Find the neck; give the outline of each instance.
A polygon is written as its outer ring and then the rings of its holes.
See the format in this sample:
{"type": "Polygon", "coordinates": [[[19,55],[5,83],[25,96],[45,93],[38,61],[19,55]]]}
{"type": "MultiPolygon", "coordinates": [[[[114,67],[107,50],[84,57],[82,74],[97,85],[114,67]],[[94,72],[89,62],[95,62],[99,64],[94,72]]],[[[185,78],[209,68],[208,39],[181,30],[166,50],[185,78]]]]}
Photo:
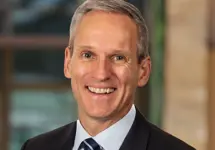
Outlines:
{"type": "Polygon", "coordinates": [[[115,117],[109,117],[108,119],[92,117],[87,115],[81,115],[79,112],[79,118],[80,122],[84,128],[88,133],[91,136],[95,136],[117,122],[125,116],[130,110],[132,105],[130,107],[126,107],[128,108],[117,115],[119,116],[115,117]]]}

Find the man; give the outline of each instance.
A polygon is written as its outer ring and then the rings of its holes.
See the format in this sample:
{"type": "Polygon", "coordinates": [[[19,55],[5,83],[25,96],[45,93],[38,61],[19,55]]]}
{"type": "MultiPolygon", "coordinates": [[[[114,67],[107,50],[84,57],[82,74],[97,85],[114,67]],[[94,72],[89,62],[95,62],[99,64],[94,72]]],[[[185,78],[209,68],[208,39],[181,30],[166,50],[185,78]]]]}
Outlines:
{"type": "Polygon", "coordinates": [[[64,72],[66,77],[70,79],[73,92],[78,104],[78,112],[79,120],[70,124],[50,132],[38,136],[29,140],[23,145],[22,150],[116,150],[192,150],[195,149],[180,140],[161,130],[147,121],[140,113],[134,105],[134,100],[136,88],[144,86],[147,82],[149,78],[151,69],[151,62],[148,50],[148,37],[147,28],[140,12],[132,5],[122,0],[86,0],[76,11],[71,22],[69,46],[65,50],[64,72]]]}

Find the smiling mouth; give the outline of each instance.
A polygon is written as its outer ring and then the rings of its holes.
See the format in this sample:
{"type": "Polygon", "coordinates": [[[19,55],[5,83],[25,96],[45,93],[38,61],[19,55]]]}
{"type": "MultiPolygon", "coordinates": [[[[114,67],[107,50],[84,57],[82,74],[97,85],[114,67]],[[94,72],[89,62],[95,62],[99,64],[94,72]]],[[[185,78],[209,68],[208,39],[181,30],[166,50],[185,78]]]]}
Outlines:
{"type": "Polygon", "coordinates": [[[86,87],[91,93],[100,94],[109,94],[113,93],[116,89],[117,88],[96,88],[88,86],[86,87]]]}

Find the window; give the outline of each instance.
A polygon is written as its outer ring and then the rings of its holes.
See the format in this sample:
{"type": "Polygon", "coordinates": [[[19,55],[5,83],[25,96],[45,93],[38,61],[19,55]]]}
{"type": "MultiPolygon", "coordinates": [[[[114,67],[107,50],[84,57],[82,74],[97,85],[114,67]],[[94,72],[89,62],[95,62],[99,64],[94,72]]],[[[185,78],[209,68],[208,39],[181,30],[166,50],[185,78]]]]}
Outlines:
{"type": "Polygon", "coordinates": [[[68,35],[68,31],[71,18],[72,15],[76,7],[78,2],[75,0],[29,0],[31,1],[23,0],[15,0],[17,1],[12,1],[11,6],[13,6],[12,9],[12,16],[11,18],[13,26],[13,31],[14,33],[19,35],[28,34],[51,34],[68,35]]]}
{"type": "Polygon", "coordinates": [[[15,150],[19,149],[24,142],[29,138],[42,133],[49,131],[53,129],[71,122],[77,119],[77,110],[76,103],[72,97],[71,91],[70,89],[62,90],[58,89],[54,90],[29,90],[23,89],[25,90],[14,90],[11,94],[11,103],[10,124],[11,122],[10,150],[15,150]]]}
{"type": "Polygon", "coordinates": [[[63,70],[64,60],[64,48],[62,47],[63,48],[53,49],[42,48],[38,49],[17,50],[12,54],[14,54],[13,65],[14,74],[13,75],[13,80],[17,83],[39,84],[48,83],[59,83],[64,82],[67,80],[64,76],[63,70]]]}

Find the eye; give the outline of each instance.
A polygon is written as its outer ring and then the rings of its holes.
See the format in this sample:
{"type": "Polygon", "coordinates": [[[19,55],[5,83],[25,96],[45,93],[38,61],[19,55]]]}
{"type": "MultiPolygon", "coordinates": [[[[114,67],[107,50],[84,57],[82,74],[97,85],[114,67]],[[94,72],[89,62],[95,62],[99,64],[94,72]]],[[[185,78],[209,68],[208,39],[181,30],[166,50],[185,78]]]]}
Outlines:
{"type": "Polygon", "coordinates": [[[115,56],[115,60],[123,60],[125,58],[122,56],[115,56]]]}
{"type": "Polygon", "coordinates": [[[126,57],[122,55],[115,55],[112,57],[113,61],[118,63],[120,62],[123,63],[121,62],[126,62],[126,57]]]}
{"type": "Polygon", "coordinates": [[[85,59],[92,59],[93,57],[92,53],[90,52],[84,52],[80,55],[85,59]]]}

